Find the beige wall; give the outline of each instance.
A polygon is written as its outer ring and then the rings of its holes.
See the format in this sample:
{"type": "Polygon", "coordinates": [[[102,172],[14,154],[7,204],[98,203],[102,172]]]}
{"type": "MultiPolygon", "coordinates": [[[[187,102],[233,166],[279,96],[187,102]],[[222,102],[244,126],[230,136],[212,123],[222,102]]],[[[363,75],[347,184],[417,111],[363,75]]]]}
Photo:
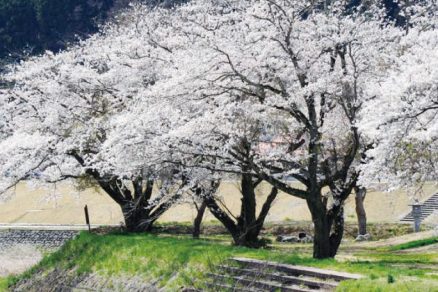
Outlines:
{"type": "MultiPolygon", "coordinates": [[[[84,223],[83,207],[86,203],[89,208],[92,224],[119,224],[122,220],[120,209],[108,196],[93,189],[79,192],[68,183],[57,184],[56,191],[60,196],[54,196],[55,191],[54,187],[33,189],[23,183],[18,185],[13,196],[8,200],[0,203],[0,223],[82,224],[84,223]]],[[[402,190],[388,193],[370,192],[367,196],[365,203],[369,222],[396,222],[409,211],[410,198],[402,190]]],[[[267,221],[295,220],[311,220],[305,201],[285,194],[280,193],[273,206],[267,221]]],[[[219,191],[225,202],[233,212],[238,211],[240,204],[238,183],[228,182],[222,184],[219,191]]],[[[191,221],[194,217],[194,209],[188,204],[183,204],[173,208],[164,214],[160,221],[191,221]]],[[[354,199],[352,195],[347,202],[345,215],[347,221],[355,221],[354,199]]],[[[269,185],[263,184],[257,192],[259,208],[269,191],[269,185]]],[[[426,185],[420,199],[423,200],[437,191],[437,185],[426,185]]],[[[211,214],[206,214],[206,220],[214,219],[211,214]]]]}

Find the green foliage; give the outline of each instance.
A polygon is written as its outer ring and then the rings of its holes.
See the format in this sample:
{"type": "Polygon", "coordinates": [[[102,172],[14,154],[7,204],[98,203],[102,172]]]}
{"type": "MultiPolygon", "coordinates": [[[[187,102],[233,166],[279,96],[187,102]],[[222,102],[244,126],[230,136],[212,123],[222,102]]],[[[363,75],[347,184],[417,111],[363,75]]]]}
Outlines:
{"type": "Polygon", "coordinates": [[[2,278],[0,276],[0,292],[4,292],[8,291],[8,287],[9,287],[15,284],[17,280],[17,278],[12,276],[8,276],[10,277],[2,278]]]}
{"type": "Polygon", "coordinates": [[[395,283],[395,278],[392,274],[388,274],[387,279],[387,283],[390,284],[395,283]]]}

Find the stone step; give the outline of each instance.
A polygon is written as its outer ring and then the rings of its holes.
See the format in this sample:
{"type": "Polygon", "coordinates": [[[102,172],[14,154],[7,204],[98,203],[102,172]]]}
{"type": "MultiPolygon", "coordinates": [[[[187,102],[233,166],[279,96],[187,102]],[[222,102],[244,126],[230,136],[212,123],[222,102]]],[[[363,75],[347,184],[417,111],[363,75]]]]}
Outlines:
{"type": "MultiPolygon", "coordinates": [[[[402,221],[407,220],[412,221],[415,219],[411,216],[407,216],[402,219],[400,220],[402,221]]],[[[420,217],[422,220],[425,219],[430,215],[432,214],[424,214],[420,217]]]]}
{"type": "Polygon", "coordinates": [[[61,285],[56,287],[57,291],[72,291],[76,292],[83,291],[89,291],[87,292],[94,291],[99,291],[99,290],[86,287],[77,287],[65,285],[61,285]]]}
{"type": "Polygon", "coordinates": [[[327,279],[336,280],[334,281],[350,280],[355,279],[353,280],[364,278],[361,275],[342,272],[321,269],[317,268],[285,264],[254,259],[242,258],[235,257],[230,260],[250,268],[255,268],[262,271],[265,269],[275,270],[286,274],[290,276],[305,276],[327,280],[327,279]]]}
{"type": "Polygon", "coordinates": [[[207,287],[212,289],[212,291],[223,291],[242,292],[257,292],[261,290],[258,290],[250,289],[235,287],[237,286],[233,285],[222,283],[209,283],[208,282],[207,287]]]}
{"type": "MultiPolygon", "coordinates": [[[[436,193],[432,195],[432,196],[422,203],[422,214],[421,219],[423,220],[430,216],[431,215],[436,211],[438,210],[438,193],[436,193]]],[[[411,222],[414,220],[412,214],[412,212],[410,212],[399,221],[406,222],[411,222]]]]}
{"type": "Polygon", "coordinates": [[[220,270],[223,270],[230,274],[238,276],[240,275],[247,276],[269,280],[275,281],[284,284],[295,284],[301,286],[303,285],[315,289],[334,290],[338,284],[337,282],[332,282],[322,281],[316,278],[300,277],[279,274],[277,273],[262,272],[258,270],[250,269],[245,269],[228,266],[219,266],[220,270]]]}
{"type": "MultiPolygon", "coordinates": [[[[420,216],[420,218],[424,218],[423,219],[428,217],[430,214],[422,214],[424,215],[420,216]]],[[[407,216],[402,219],[402,220],[405,219],[414,219],[413,216],[407,216]]]]}
{"type": "MultiPolygon", "coordinates": [[[[409,222],[413,223],[414,221],[414,219],[412,218],[405,218],[399,221],[404,222],[409,222]]],[[[425,218],[421,218],[422,221],[428,217],[423,217],[425,218]]]]}
{"type": "MultiPolygon", "coordinates": [[[[436,209],[433,207],[429,207],[427,208],[423,208],[422,211],[423,214],[428,212],[432,212],[436,210],[438,210],[438,209],[436,209]]],[[[408,213],[411,214],[412,214],[412,212],[408,213]]]]}
{"type": "Polygon", "coordinates": [[[216,274],[210,273],[209,276],[217,280],[222,281],[233,281],[237,287],[244,286],[244,288],[251,288],[251,291],[254,291],[254,288],[259,289],[263,291],[272,291],[293,292],[311,292],[316,291],[310,289],[304,288],[297,285],[287,285],[283,284],[273,281],[268,281],[264,279],[249,279],[245,277],[241,276],[233,276],[216,274]]]}

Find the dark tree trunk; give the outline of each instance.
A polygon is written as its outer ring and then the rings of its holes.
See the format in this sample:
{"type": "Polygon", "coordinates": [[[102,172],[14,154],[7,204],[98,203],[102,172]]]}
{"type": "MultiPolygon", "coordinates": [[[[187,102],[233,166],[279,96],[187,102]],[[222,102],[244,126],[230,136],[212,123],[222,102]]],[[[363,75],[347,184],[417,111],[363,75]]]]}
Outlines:
{"type": "Polygon", "coordinates": [[[242,175],[241,186],[242,197],[241,202],[241,212],[238,218],[238,227],[240,235],[239,238],[239,242],[235,245],[248,246],[258,246],[258,239],[259,231],[256,225],[256,200],[254,184],[252,176],[245,174],[242,175]]]}
{"type": "Polygon", "coordinates": [[[122,193],[126,199],[122,204],[120,204],[124,218],[125,222],[126,230],[129,232],[145,232],[150,231],[155,220],[151,217],[150,203],[149,201],[152,195],[154,181],[150,180],[146,181],[146,185],[143,190],[143,180],[139,178],[132,181],[132,183],[134,190],[134,196],[131,195],[131,191],[125,188],[119,188],[122,193]]]}
{"type": "Polygon", "coordinates": [[[205,200],[206,204],[213,216],[220,221],[232,236],[234,245],[239,246],[243,246],[253,248],[257,248],[262,247],[265,243],[260,240],[259,236],[265,220],[273,202],[276,197],[278,192],[277,188],[272,188],[271,192],[264,203],[258,217],[256,215],[256,203],[255,188],[261,182],[259,181],[254,182],[252,177],[249,175],[243,175],[241,180],[242,194],[242,202],[240,214],[237,218],[232,217],[232,215],[225,212],[218,204],[213,195],[205,196],[205,200]]]}
{"type": "Polygon", "coordinates": [[[335,213],[333,214],[332,231],[331,235],[330,236],[330,257],[335,257],[339,248],[341,242],[343,237],[344,229],[344,210],[343,206],[338,207],[340,208],[335,208],[335,213]]]}
{"type": "Polygon", "coordinates": [[[318,259],[329,258],[331,257],[330,238],[330,230],[329,221],[325,212],[318,212],[316,213],[312,212],[312,217],[314,225],[313,253],[313,257],[318,259]]]}
{"type": "Polygon", "coordinates": [[[313,258],[321,259],[333,257],[331,255],[331,251],[329,238],[328,223],[326,218],[322,215],[314,220],[314,231],[313,254],[313,258]]]}
{"type": "Polygon", "coordinates": [[[363,235],[367,234],[367,218],[365,209],[364,205],[364,201],[366,196],[366,188],[360,187],[355,187],[355,194],[356,211],[358,222],[358,235],[363,235]]]}
{"type": "Polygon", "coordinates": [[[150,231],[152,227],[153,221],[150,220],[149,212],[143,207],[133,206],[132,202],[128,202],[124,205],[121,205],[121,207],[125,223],[126,229],[129,232],[145,232],[150,231]]]}
{"type": "MultiPolygon", "coordinates": [[[[173,200],[178,198],[180,195],[177,191],[172,198],[158,205],[153,204],[150,200],[152,195],[154,180],[139,176],[129,181],[129,188],[126,184],[127,181],[117,176],[105,175],[101,175],[96,169],[88,168],[86,174],[95,179],[99,185],[121,208],[127,231],[132,232],[139,232],[150,231],[154,222],[167,210],[172,206],[173,200]]],[[[85,166],[84,160],[80,154],[76,151],[72,151],[68,154],[76,159],[79,164],[85,166]]],[[[183,185],[188,182],[183,178],[183,185]]]]}
{"type": "Polygon", "coordinates": [[[233,240],[235,243],[239,241],[239,233],[236,225],[233,219],[224,211],[221,208],[217,203],[213,195],[213,193],[210,194],[206,195],[205,194],[204,199],[206,204],[209,210],[214,217],[219,221],[220,221],[230,234],[232,236],[233,240]]]}
{"type": "Polygon", "coordinates": [[[330,258],[334,258],[337,252],[343,236],[344,221],[343,214],[343,207],[341,206],[335,207],[329,211],[321,200],[317,199],[315,200],[306,200],[311,213],[314,226],[313,257],[319,259],[330,258]]]}
{"type": "Polygon", "coordinates": [[[200,237],[201,229],[201,225],[203,218],[207,205],[204,200],[198,208],[197,206],[197,214],[194,220],[193,227],[193,238],[198,238],[200,237]]]}

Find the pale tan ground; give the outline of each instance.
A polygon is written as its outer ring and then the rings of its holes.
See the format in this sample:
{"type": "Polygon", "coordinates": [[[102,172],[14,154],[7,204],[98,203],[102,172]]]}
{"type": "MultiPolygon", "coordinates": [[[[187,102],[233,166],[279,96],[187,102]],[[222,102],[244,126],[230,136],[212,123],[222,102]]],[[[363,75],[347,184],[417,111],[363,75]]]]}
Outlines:
{"type": "MultiPolygon", "coordinates": [[[[84,191],[79,191],[74,188],[71,183],[65,182],[61,184],[57,183],[56,187],[32,189],[25,183],[19,184],[10,199],[0,203],[0,223],[28,223],[51,224],[84,224],[84,218],[83,206],[87,204],[90,212],[91,222],[95,224],[119,224],[122,220],[120,208],[106,195],[93,189],[88,189],[84,191]]],[[[404,215],[410,211],[409,204],[413,202],[403,190],[393,192],[368,192],[365,202],[369,222],[396,222],[404,215]]],[[[305,201],[280,192],[266,221],[272,222],[294,220],[310,220],[310,215],[305,201]]],[[[160,221],[164,222],[177,221],[182,222],[191,221],[195,215],[195,211],[191,204],[187,203],[174,207],[163,215],[160,221]]],[[[240,206],[239,189],[238,183],[226,182],[221,185],[219,192],[224,199],[225,204],[234,212],[238,211],[240,206]]],[[[346,221],[356,221],[354,207],[354,195],[346,202],[346,221]]],[[[419,196],[420,201],[438,191],[437,185],[430,184],[425,186],[423,192],[419,196]]],[[[265,184],[258,189],[258,206],[259,208],[269,192],[269,186],[265,184]]],[[[206,214],[206,221],[215,219],[211,214],[206,214]]],[[[438,224],[437,215],[429,220],[437,221],[432,223],[438,224]]]]}
{"type": "Polygon", "coordinates": [[[0,277],[4,277],[9,275],[21,273],[25,271],[29,268],[38,263],[42,258],[41,252],[31,245],[14,245],[16,246],[9,247],[5,249],[0,249],[0,277]]]}

